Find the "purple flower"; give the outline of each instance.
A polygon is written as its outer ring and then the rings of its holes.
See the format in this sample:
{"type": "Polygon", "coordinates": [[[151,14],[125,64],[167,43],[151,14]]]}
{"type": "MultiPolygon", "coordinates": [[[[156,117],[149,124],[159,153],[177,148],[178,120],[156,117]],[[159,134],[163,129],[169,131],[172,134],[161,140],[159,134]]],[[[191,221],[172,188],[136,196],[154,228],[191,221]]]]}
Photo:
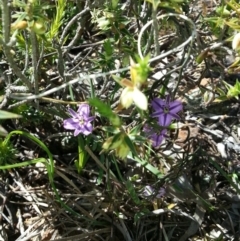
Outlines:
{"type": "Polygon", "coordinates": [[[76,113],[73,109],[69,108],[68,110],[72,118],[71,118],[64,120],[63,124],[65,129],[74,130],[74,136],[76,136],[80,133],[85,134],[83,135],[88,135],[92,132],[93,128],[91,122],[92,120],[93,122],[94,118],[93,116],[89,117],[90,112],[90,108],[88,104],[80,104],[76,113]]]}
{"type": "Polygon", "coordinates": [[[153,108],[155,112],[152,115],[152,117],[157,117],[160,125],[165,127],[170,125],[172,120],[175,119],[180,119],[179,115],[177,113],[183,109],[182,103],[181,102],[177,100],[173,101],[170,101],[170,96],[168,95],[165,100],[158,98],[153,99],[152,103],[151,103],[153,108]]]}
{"type": "Polygon", "coordinates": [[[165,189],[166,188],[160,188],[158,191],[158,193],[152,186],[148,185],[144,187],[142,194],[144,197],[148,197],[156,195],[155,197],[158,198],[160,198],[164,196],[166,192],[165,189]]]}
{"type": "Polygon", "coordinates": [[[143,129],[143,130],[146,134],[149,139],[151,139],[153,147],[158,147],[162,142],[165,137],[166,137],[167,129],[164,129],[159,132],[161,133],[158,133],[152,128],[147,125],[145,125],[143,129]]]}

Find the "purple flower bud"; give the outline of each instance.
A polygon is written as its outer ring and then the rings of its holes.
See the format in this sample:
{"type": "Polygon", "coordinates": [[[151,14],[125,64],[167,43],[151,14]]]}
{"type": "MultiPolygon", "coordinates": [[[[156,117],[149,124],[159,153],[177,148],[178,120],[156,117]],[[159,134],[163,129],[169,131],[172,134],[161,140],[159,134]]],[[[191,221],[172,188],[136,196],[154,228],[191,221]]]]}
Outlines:
{"type": "Polygon", "coordinates": [[[145,186],[143,190],[142,195],[147,198],[149,197],[153,197],[160,198],[164,196],[166,192],[165,189],[166,188],[160,188],[158,191],[153,188],[152,186],[148,185],[146,186],[145,186]]]}
{"type": "Polygon", "coordinates": [[[145,125],[143,129],[143,130],[148,138],[152,141],[152,145],[153,147],[157,147],[160,146],[160,145],[166,136],[167,130],[168,129],[165,129],[161,130],[158,134],[157,131],[147,125],[145,125]]]}

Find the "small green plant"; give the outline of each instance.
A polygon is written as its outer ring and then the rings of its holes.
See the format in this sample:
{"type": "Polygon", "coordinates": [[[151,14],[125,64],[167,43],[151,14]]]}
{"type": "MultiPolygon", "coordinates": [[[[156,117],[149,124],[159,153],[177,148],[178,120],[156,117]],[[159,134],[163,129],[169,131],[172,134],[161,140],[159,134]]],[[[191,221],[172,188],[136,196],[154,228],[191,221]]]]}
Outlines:
{"type": "Polygon", "coordinates": [[[6,143],[3,138],[0,138],[0,154],[1,152],[0,159],[0,166],[3,166],[7,164],[11,164],[13,161],[15,157],[16,150],[15,149],[11,143],[6,143]]]}
{"type": "Polygon", "coordinates": [[[240,82],[237,80],[234,86],[231,85],[224,81],[223,84],[224,82],[225,87],[227,90],[227,92],[219,88],[217,90],[219,94],[219,97],[216,98],[216,102],[218,102],[228,100],[232,98],[236,98],[237,100],[239,99],[240,91],[240,82]]]}
{"type": "MultiPolygon", "coordinates": [[[[103,45],[104,51],[103,53],[99,53],[100,61],[102,67],[100,68],[106,70],[114,68],[114,63],[115,59],[119,59],[119,57],[124,58],[122,59],[128,58],[133,52],[136,48],[134,36],[128,31],[127,26],[132,20],[125,16],[123,11],[118,3],[118,0],[112,0],[109,4],[105,3],[103,7],[91,11],[92,19],[92,23],[96,24],[97,31],[99,30],[98,34],[103,34],[107,36],[107,40],[105,40],[103,45]]],[[[123,64],[124,64],[125,60],[124,59],[123,64]]]]}

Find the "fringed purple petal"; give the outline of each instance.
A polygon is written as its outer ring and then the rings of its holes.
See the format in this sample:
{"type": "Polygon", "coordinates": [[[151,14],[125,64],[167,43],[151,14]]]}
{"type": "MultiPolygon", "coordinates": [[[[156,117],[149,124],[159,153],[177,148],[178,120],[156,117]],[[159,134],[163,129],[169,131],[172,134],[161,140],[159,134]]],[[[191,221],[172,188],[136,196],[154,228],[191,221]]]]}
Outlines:
{"type": "Polygon", "coordinates": [[[86,124],[84,125],[82,133],[85,135],[88,135],[92,133],[93,129],[92,124],[90,122],[86,122],[88,123],[84,123],[86,124]]]}
{"type": "Polygon", "coordinates": [[[73,110],[74,109],[69,108],[68,111],[72,117],[77,119],[78,117],[78,113],[73,110]]]}
{"type": "Polygon", "coordinates": [[[80,104],[77,112],[79,113],[79,115],[86,117],[88,117],[90,113],[90,108],[88,104],[81,104],[81,106],[80,104]]]}
{"type": "Polygon", "coordinates": [[[79,129],[75,129],[74,134],[74,136],[78,136],[81,132],[82,134],[82,130],[78,128],[79,129]]]}
{"type": "Polygon", "coordinates": [[[72,118],[68,118],[70,119],[67,119],[63,121],[63,125],[65,129],[73,130],[77,128],[78,128],[79,124],[79,122],[72,118]]]}

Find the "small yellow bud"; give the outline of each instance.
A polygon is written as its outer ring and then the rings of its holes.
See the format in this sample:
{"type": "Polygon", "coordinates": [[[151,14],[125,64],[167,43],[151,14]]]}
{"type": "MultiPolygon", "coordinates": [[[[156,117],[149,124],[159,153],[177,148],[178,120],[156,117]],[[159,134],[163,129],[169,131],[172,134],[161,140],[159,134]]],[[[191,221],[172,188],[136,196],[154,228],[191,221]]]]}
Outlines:
{"type": "Polygon", "coordinates": [[[11,29],[13,30],[20,29],[18,30],[26,29],[28,25],[27,21],[23,20],[24,21],[18,21],[14,23],[11,24],[11,29]]]}
{"type": "Polygon", "coordinates": [[[15,55],[16,54],[14,50],[12,48],[10,51],[11,55],[15,55]]]}
{"type": "Polygon", "coordinates": [[[31,29],[37,34],[41,35],[45,33],[46,33],[46,28],[45,24],[41,21],[38,21],[34,22],[34,23],[31,29]]]}

